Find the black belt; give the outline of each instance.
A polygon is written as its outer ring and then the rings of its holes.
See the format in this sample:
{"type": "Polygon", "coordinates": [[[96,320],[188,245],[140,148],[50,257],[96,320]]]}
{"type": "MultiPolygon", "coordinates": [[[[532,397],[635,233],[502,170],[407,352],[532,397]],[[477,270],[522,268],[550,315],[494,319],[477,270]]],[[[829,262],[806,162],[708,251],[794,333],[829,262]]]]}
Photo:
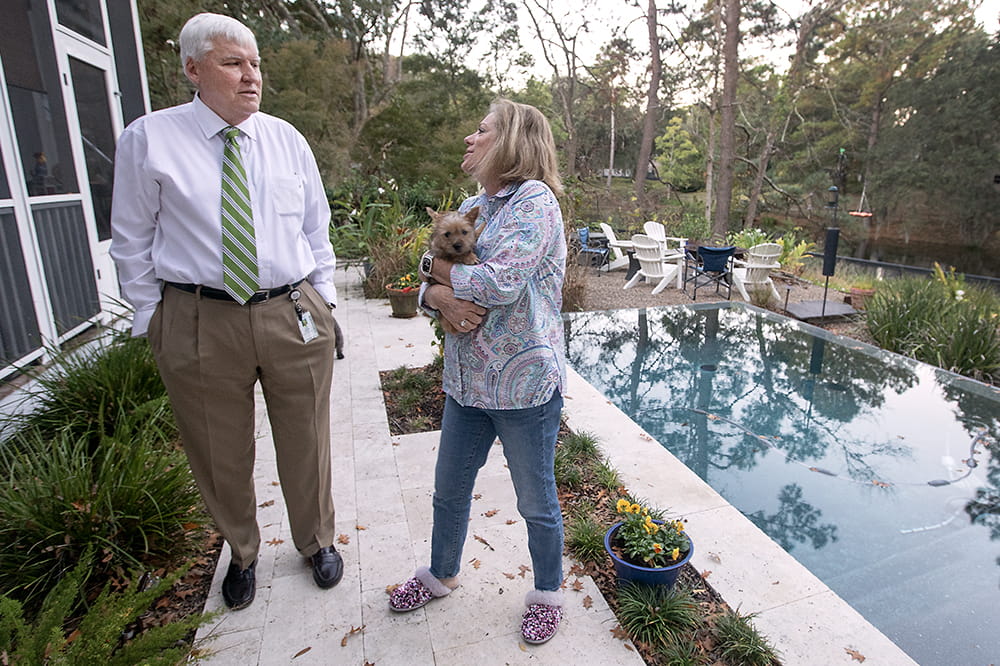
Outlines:
{"type": "MultiPolygon", "coordinates": [[[[236,302],[234,298],[226,291],[210,287],[193,284],[171,282],[167,281],[165,284],[172,287],[189,293],[198,294],[206,298],[236,302]]],[[[289,285],[285,285],[268,290],[257,291],[248,299],[247,304],[254,304],[264,302],[274,297],[287,293],[304,281],[304,279],[295,282],[289,285]]]]}

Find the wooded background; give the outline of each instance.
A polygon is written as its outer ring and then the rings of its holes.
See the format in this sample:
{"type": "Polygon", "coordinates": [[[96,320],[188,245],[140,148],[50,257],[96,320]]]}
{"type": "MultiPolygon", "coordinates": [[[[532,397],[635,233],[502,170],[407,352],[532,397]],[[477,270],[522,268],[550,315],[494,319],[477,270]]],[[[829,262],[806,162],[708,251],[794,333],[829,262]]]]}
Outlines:
{"type": "Polygon", "coordinates": [[[262,109],[291,121],[310,141],[331,194],[378,184],[417,189],[439,198],[473,185],[459,170],[464,136],[472,131],[494,97],[501,95],[539,106],[553,123],[568,188],[567,215],[592,224],[627,206],[638,220],[665,217],[663,201],[673,201],[672,217],[701,219],[716,237],[730,230],[782,220],[817,228],[830,222],[828,188],[839,187],[842,224],[868,232],[975,247],[1000,246],[1000,42],[973,17],[978,3],[967,0],[818,0],[794,17],[766,0],[710,0],[704,3],[637,0],[623,4],[647,28],[645,41],[616,32],[592,58],[578,46],[608,10],[592,0],[560,5],[547,0],[336,0],[138,0],[153,108],[189,101],[192,92],[180,68],[176,39],[183,22],[197,11],[216,11],[241,19],[258,35],[265,81],[262,109]],[[625,204],[592,206],[594,195],[629,190],[625,204]],[[843,215],[848,211],[872,212],[872,217],[843,215]]]}

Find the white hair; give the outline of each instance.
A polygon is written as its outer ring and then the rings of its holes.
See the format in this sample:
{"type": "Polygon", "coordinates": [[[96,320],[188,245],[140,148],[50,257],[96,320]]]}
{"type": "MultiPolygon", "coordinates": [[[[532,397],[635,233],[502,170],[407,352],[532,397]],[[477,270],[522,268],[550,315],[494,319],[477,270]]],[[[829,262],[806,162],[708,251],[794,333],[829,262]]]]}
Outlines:
{"type": "Polygon", "coordinates": [[[240,21],[224,15],[213,13],[200,13],[189,19],[182,28],[179,38],[180,44],[180,56],[182,67],[186,67],[188,60],[200,61],[214,46],[215,40],[222,40],[234,42],[243,46],[257,49],[256,39],[252,31],[240,21]]]}

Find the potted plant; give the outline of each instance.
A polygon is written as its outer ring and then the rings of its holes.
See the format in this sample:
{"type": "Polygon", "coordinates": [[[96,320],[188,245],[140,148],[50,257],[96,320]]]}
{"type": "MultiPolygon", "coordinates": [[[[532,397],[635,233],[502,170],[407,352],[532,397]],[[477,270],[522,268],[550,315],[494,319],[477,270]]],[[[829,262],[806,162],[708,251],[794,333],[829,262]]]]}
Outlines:
{"type": "Polygon", "coordinates": [[[606,532],[604,541],[606,550],[613,561],[619,583],[631,582],[672,587],[676,581],[681,567],[690,560],[693,553],[693,542],[685,531],[683,520],[669,521],[655,518],[648,508],[623,498],[617,501],[616,509],[622,520],[614,525],[606,532]]]}
{"type": "Polygon", "coordinates": [[[877,275],[873,272],[861,270],[854,270],[846,277],[849,283],[850,305],[858,310],[865,310],[867,301],[874,294],[878,280],[877,275]]]}
{"type": "Polygon", "coordinates": [[[408,272],[394,279],[384,286],[392,308],[392,316],[398,318],[411,318],[417,315],[418,299],[420,282],[414,272],[408,272]]]}

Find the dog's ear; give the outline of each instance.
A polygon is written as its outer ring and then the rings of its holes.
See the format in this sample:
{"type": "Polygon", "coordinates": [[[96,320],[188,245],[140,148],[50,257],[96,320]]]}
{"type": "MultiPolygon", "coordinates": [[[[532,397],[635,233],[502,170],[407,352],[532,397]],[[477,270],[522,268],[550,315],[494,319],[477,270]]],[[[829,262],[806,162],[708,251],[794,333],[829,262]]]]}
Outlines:
{"type": "Polygon", "coordinates": [[[470,224],[475,222],[478,217],[480,212],[480,206],[475,206],[466,213],[464,217],[470,224]]]}
{"type": "Polygon", "coordinates": [[[425,207],[426,211],[435,223],[442,215],[436,211],[429,207],[425,207]]]}

